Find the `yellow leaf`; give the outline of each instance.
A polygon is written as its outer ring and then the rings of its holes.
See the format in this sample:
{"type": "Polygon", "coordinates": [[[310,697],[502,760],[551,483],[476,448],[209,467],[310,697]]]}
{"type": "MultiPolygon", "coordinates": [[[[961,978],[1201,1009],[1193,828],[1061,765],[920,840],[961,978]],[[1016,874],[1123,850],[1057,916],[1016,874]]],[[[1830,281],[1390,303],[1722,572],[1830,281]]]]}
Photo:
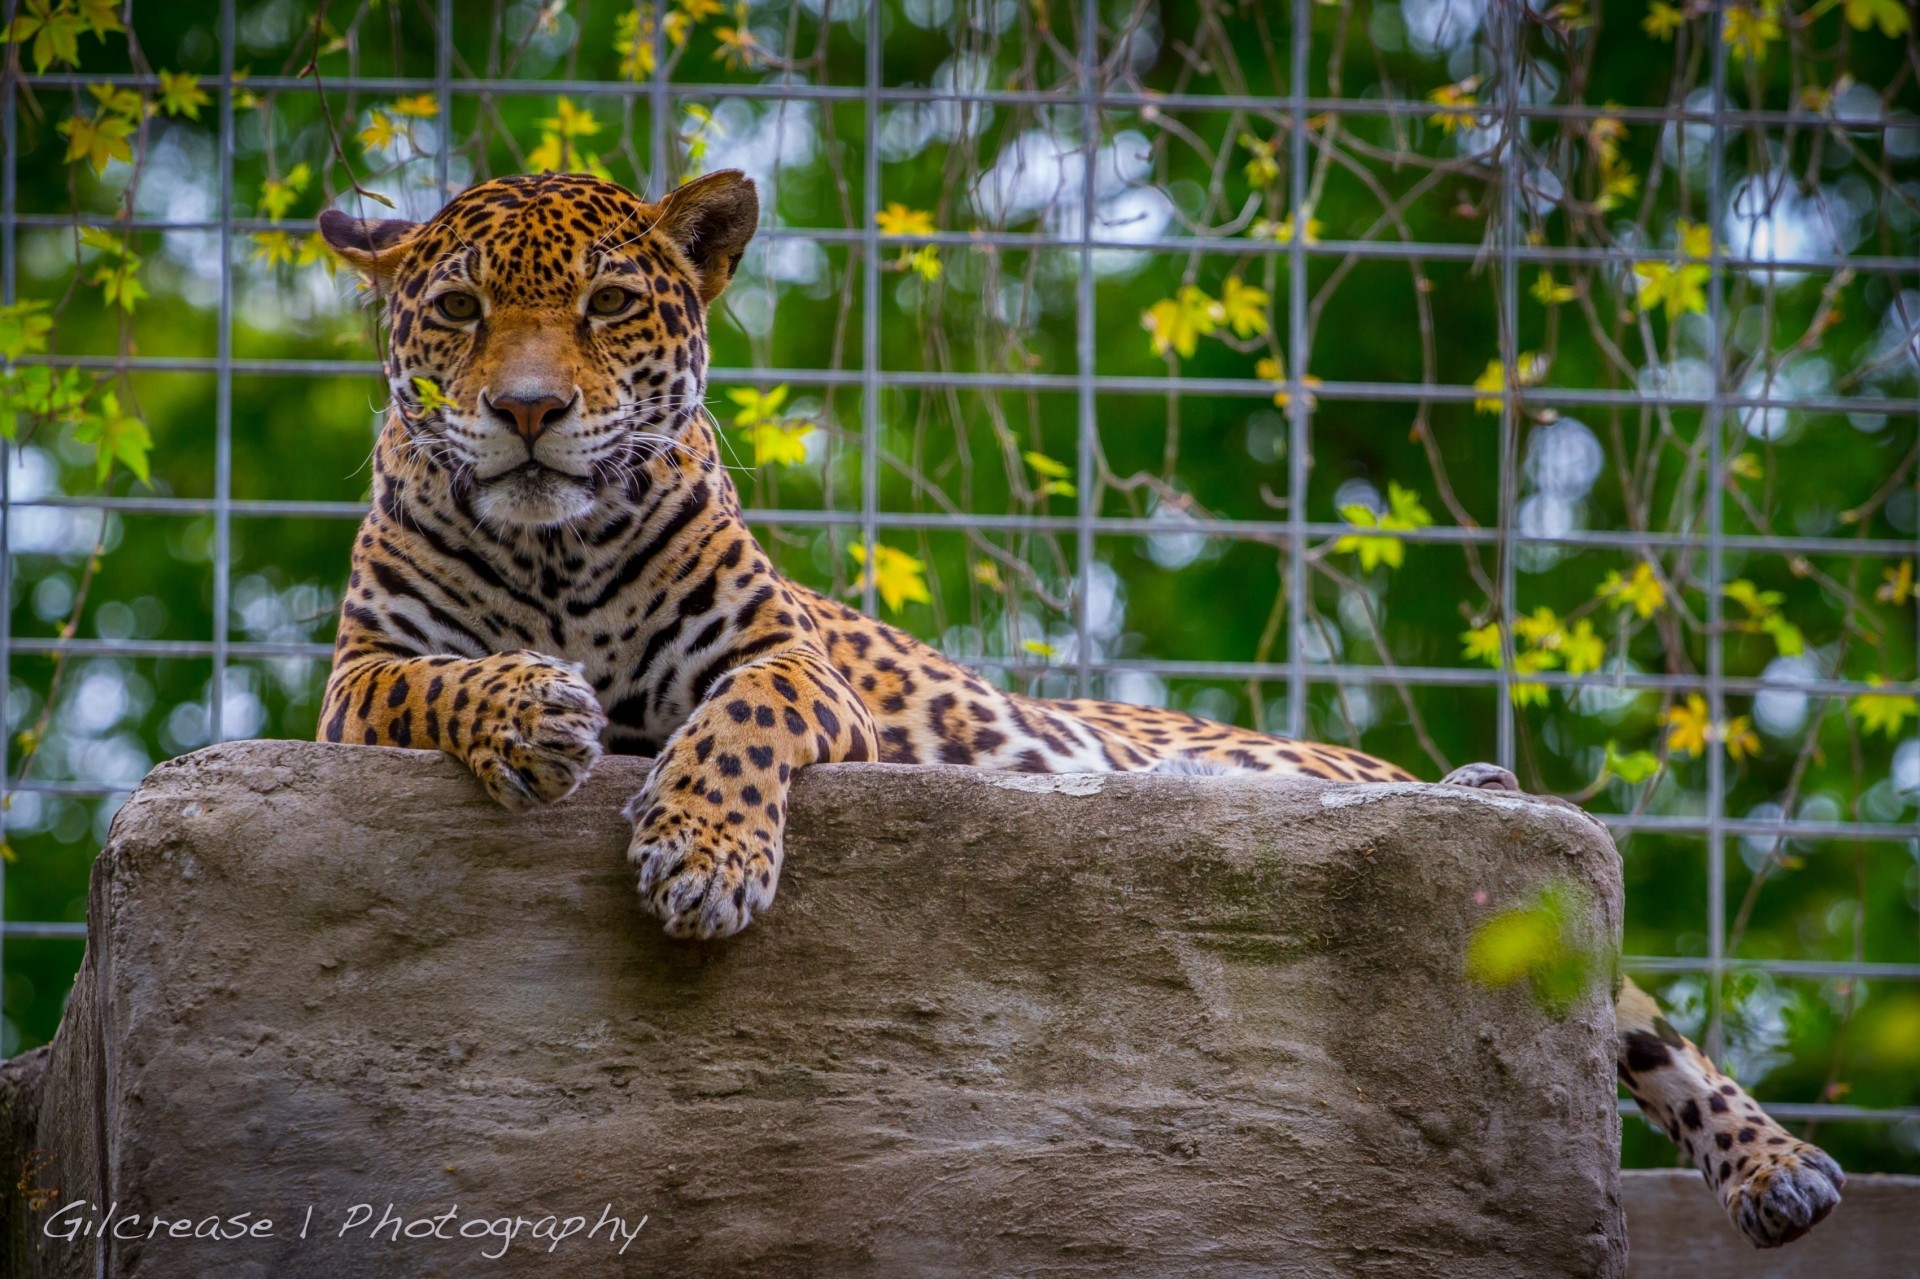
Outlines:
{"type": "Polygon", "coordinates": [[[1733,718],[1721,727],[1721,737],[1728,753],[1737,762],[1744,762],[1747,758],[1757,757],[1762,751],[1762,741],[1753,730],[1749,716],[1742,715],[1733,718]]]}
{"type": "Polygon", "coordinates": [[[127,139],[136,127],[135,123],[123,116],[102,112],[92,117],[74,116],[57,126],[57,131],[67,135],[68,145],[64,159],[68,163],[86,160],[98,174],[102,174],[110,161],[115,158],[131,164],[133,157],[131,147],[127,139]]]}
{"type": "Polygon", "coordinates": [[[1277,181],[1280,171],[1277,159],[1277,143],[1273,141],[1262,141],[1250,133],[1241,133],[1238,140],[1253,156],[1243,168],[1251,187],[1263,189],[1277,181]]]}
{"type": "Polygon", "coordinates": [[[1903,607],[1914,595],[1915,582],[1914,561],[1902,560],[1897,567],[1883,570],[1884,584],[1876,589],[1875,598],[1881,602],[1903,607]]]}
{"type": "Polygon", "coordinates": [[[761,51],[747,21],[747,6],[743,3],[736,3],[733,25],[714,28],[716,47],[713,57],[731,71],[750,66],[761,51]]]}
{"type": "Polygon", "coordinates": [[[1906,32],[1911,24],[1911,14],[1901,0],[1845,0],[1845,16],[1850,27],[1863,32],[1877,24],[1885,38],[1895,39],[1906,32]]]}
{"type": "Polygon", "coordinates": [[[751,427],[775,420],[789,393],[789,386],[783,383],[764,393],[750,388],[737,388],[728,390],[727,395],[741,409],[732,420],[736,426],[751,427]]]}
{"type": "Polygon", "coordinates": [[[556,97],[556,116],[541,119],[538,123],[542,129],[558,134],[561,138],[569,140],[594,136],[601,128],[600,124],[590,111],[576,106],[565,96],[556,97]]]}
{"type": "Polygon", "coordinates": [[[1576,285],[1557,285],[1550,271],[1543,268],[1530,292],[1533,297],[1548,306],[1557,306],[1574,300],[1580,294],[1576,285]]]}
{"type": "Polygon", "coordinates": [[[803,464],[808,456],[804,440],[811,430],[811,424],[803,422],[791,425],[780,424],[768,421],[750,427],[750,437],[754,450],[756,467],[774,465],[791,467],[803,464]]]}
{"type": "Polygon", "coordinates": [[[1428,122],[1451,136],[1460,127],[1473,125],[1474,113],[1463,108],[1475,106],[1477,100],[1474,95],[1480,83],[1480,76],[1472,76],[1465,80],[1436,89],[1428,95],[1429,101],[1445,109],[1430,116],[1428,122]]]}
{"type": "Polygon", "coordinates": [[[1022,640],[1021,649],[1027,653],[1045,658],[1051,658],[1058,655],[1059,650],[1053,645],[1044,641],[1032,639],[1022,640]]]}
{"type": "Polygon", "coordinates": [[[1224,319],[1240,338],[1248,338],[1268,332],[1269,322],[1265,309],[1271,301],[1270,296],[1265,290],[1244,284],[1238,276],[1228,276],[1225,281],[1219,307],[1224,319]]]}
{"type": "Polygon", "coordinates": [[[1645,261],[1633,263],[1633,274],[1640,281],[1636,296],[1638,308],[1645,312],[1657,305],[1662,306],[1669,324],[1687,312],[1704,314],[1707,308],[1704,286],[1709,281],[1710,269],[1704,265],[1683,264],[1678,266],[1664,261],[1645,261]]]}
{"type": "Polygon", "coordinates": [[[1661,713],[1660,721],[1667,730],[1666,745],[1669,752],[1695,756],[1703,754],[1712,735],[1711,719],[1706,702],[1700,694],[1689,694],[1684,703],[1669,708],[1661,713]]]}
{"type": "Polygon", "coordinates": [[[211,96],[199,87],[200,76],[194,74],[159,71],[158,76],[160,84],[159,106],[170,116],[183,116],[198,121],[200,108],[211,103],[211,96]]]}
{"type": "Polygon", "coordinates": [[[1498,668],[1502,659],[1502,626],[1497,622],[1490,622],[1484,626],[1461,633],[1460,638],[1464,645],[1464,656],[1471,661],[1483,661],[1498,668]]]}
{"type": "Polygon", "coordinates": [[[627,8],[617,17],[613,47],[620,58],[619,72],[628,81],[639,81],[651,75],[656,68],[654,13],[650,5],[644,14],[637,8],[627,8]]]}
{"type": "Polygon", "coordinates": [[[1640,618],[1649,618],[1666,604],[1666,588],[1648,563],[1644,561],[1636,565],[1630,577],[1625,579],[1617,570],[1609,572],[1596,592],[1597,597],[1611,601],[1616,610],[1631,606],[1640,618]]]}
{"type": "MultiPolygon", "coordinates": [[[[1910,694],[1873,692],[1860,694],[1853,698],[1849,704],[1850,713],[1861,725],[1862,731],[1868,734],[1882,732],[1890,739],[1897,737],[1905,720],[1920,715],[1920,700],[1910,694]]],[[[1868,676],[1868,684],[1883,686],[1887,682],[1881,675],[1868,676]]]]}
{"type": "Polygon", "coordinates": [[[997,592],[1004,591],[1004,585],[997,567],[992,561],[983,559],[975,562],[972,568],[972,579],[982,586],[997,592]]]}
{"type": "Polygon", "coordinates": [[[848,547],[850,557],[864,569],[854,587],[863,591],[870,581],[890,611],[898,612],[908,602],[931,603],[931,597],[923,577],[925,562],[895,548],[880,544],[875,545],[875,562],[871,569],[866,568],[866,548],[857,543],[848,547]]]}
{"type": "Polygon", "coordinates": [[[1653,0],[1646,15],[1639,24],[1647,34],[1664,42],[1671,41],[1676,30],[1686,22],[1685,15],[1681,10],[1663,0],[1653,0]]]}
{"type": "Polygon", "coordinates": [[[413,96],[399,99],[391,104],[390,109],[394,114],[405,117],[423,119],[433,118],[438,115],[439,107],[436,97],[431,93],[423,93],[413,96]]]}
{"type": "Polygon", "coordinates": [[[1191,357],[1196,350],[1198,338],[1215,332],[1222,317],[1220,303],[1194,285],[1182,285],[1175,297],[1155,302],[1142,316],[1142,326],[1148,330],[1154,354],[1164,355],[1171,349],[1183,357],[1191,357]]]}
{"type": "Polygon", "coordinates": [[[1725,9],[1722,21],[1722,39],[1735,56],[1750,62],[1764,59],[1769,44],[1781,37],[1782,31],[1778,20],[1779,0],[1759,0],[1758,5],[1750,3],[1730,3],[1725,9]]]}
{"type": "Polygon", "coordinates": [[[391,146],[399,138],[399,132],[391,117],[383,111],[376,109],[370,112],[369,124],[358,133],[358,139],[366,151],[383,149],[391,146]]]}
{"type": "Polygon", "coordinates": [[[262,262],[270,267],[284,263],[291,264],[296,260],[297,249],[290,235],[285,231],[255,232],[251,260],[262,262]]]}
{"type": "Polygon", "coordinates": [[[454,407],[453,402],[444,395],[436,381],[429,378],[416,376],[412,380],[419,402],[419,408],[422,413],[430,413],[441,409],[454,407]]]}
{"type": "Polygon", "coordinates": [[[899,236],[932,235],[936,229],[929,213],[911,209],[897,201],[890,203],[886,209],[875,211],[875,221],[882,235],[899,236]]]}

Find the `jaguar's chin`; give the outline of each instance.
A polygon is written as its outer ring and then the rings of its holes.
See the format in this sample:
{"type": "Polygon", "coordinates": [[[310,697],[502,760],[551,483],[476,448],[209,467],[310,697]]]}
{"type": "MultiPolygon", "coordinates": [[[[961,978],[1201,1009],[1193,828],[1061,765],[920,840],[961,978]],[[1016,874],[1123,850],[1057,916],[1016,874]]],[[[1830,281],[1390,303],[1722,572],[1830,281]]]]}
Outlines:
{"type": "Polygon", "coordinates": [[[483,522],[497,527],[544,528],[567,524],[584,518],[593,510],[596,489],[590,480],[560,472],[533,462],[529,463],[479,484],[475,496],[475,511],[483,522]]]}

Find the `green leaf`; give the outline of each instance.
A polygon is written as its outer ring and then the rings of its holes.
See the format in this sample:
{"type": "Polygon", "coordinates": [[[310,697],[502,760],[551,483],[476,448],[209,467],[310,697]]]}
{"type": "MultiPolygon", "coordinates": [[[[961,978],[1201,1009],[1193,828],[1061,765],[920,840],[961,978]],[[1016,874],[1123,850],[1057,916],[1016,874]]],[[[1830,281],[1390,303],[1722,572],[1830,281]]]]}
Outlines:
{"type": "Polygon", "coordinates": [[[1864,31],[1876,24],[1886,38],[1897,38],[1908,30],[1911,24],[1911,15],[1901,0],[1845,0],[1845,14],[1848,24],[1857,30],[1864,31]]]}
{"type": "Polygon", "coordinates": [[[101,394],[99,412],[87,418],[74,432],[75,441],[96,445],[96,481],[104,486],[116,462],[123,465],[143,484],[149,481],[149,456],[152,444],[151,435],[145,423],[137,417],[123,413],[118,397],[113,391],[101,394]]]}
{"type": "Polygon", "coordinates": [[[28,299],[6,306],[0,306],[0,358],[15,360],[26,354],[46,352],[53,325],[52,317],[46,313],[49,303],[38,299],[28,299]]]}
{"type": "Polygon", "coordinates": [[[1639,784],[1654,775],[1660,769],[1660,761],[1654,753],[1644,750],[1621,755],[1615,742],[1610,739],[1606,744],[1602,775],[1615,775],[1630,785],[1639,784]]]}
{"type": "Polygon", "coordinates": [[[1561,1015],[1609,969],[1601,954],[1578,939],[1574,922],[1581,912],[1584,897],[1579,887],[1569,881],[1549,884],[1522,907],[1500,912],[1475,928],[1464,959],[1468,978],[1485,987],[1500,988],[1529,980],[1535,1000],[1554,1015],[1561,1015]]]}

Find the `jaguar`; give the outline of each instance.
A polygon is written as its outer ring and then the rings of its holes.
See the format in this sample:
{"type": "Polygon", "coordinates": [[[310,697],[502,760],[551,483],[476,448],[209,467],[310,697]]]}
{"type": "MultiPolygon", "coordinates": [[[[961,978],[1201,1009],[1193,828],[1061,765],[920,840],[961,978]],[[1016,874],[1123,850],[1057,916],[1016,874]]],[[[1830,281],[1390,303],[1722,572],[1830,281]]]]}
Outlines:
{"type": "MultiPolygon", "coordinates": [[[[464,762],[492,798],[519,812],[572,793],[605,750],[654,756],[650,774],[627,810],[640,902],[677,938],[734,935],[775,901],[790,787],[797,769],[828,762],[941,763],[1030,772],[1140,771],[1293,775],[1347,783],[1412,782],[1408,771],[1352,749],[1282,739],[1165,709],[1099,700],[1038,700],[1003,691],[913,636],[783,577],[749,530],[706,409],[708,311],[732,279],[760,219],[756,186],[737,170],[703,176],[652,202],[597,176],[560,173],[498,178],[466,189],[425,222],[323,213],[318,229],[334,253],[356,271],[384,309],[390,406],[375,447],[371,509],[357,533],[317,735],[324,741],[443,750],[464,762]]],[[[1763,1248],[1801,1237],[1835,1207],[1845,1177],[1828,1154],[1790,1134],[1671,1024],[1651,996],[1623,979],[1616,998],[1618,1075],[1649,1117],[1695,1162],[1741,1234],[1763,1248]]],[[[1517,791],[1506,769],[1471,764],[1443,782],[1517,791]]]]}

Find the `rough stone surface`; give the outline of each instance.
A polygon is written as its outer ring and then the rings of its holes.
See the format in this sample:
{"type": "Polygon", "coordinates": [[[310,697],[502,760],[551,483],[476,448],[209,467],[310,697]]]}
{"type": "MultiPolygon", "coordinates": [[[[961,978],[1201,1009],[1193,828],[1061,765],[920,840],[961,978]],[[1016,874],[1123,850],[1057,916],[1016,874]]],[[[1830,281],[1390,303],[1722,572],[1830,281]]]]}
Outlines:
{"type": "Polygon", "coordinates": [[[1518,988],[1488,993],[1462,979],[1462,956],[1474,923],[1559,875],[1588,886],[1592,934],[1618,933],[1618,860],[1601,828],[1567,809],[1452,788],[1149,776],[1032,779],[955,769],[852,765],[808,770],[795,788],[786,875],[774,910],[731,943],[672,943],[639,913],[625,864],[621,804],[641,783],[645,761],[610,758],[569,802],[523,818],[500,812],[453,761],[427,753],[273,741],[214,747],[157,768],[120,813],[93,877],[89,952],[55,1046],[0,1070],[0,1134],[10,1166],[38,1169],[6,1192],[13,1274],[149,1276],[538,1275],[1620,1275],[1624,1265],[1609,1004],[1598,991],[1555,1021],[1518,988]],[[271,1238],[50,1241],[43,1226],[76,1199],[167,1220],[267,1216],[271,1238]],[[585,1220],[551,1251],[524,1231],[498,1262],[459,1230],[513,1216],[585,1220]],[[359,1203],[440,1229],[446,1240],[339,1233],[359,1203]],[[606,1205],[641,1230],[621,1257],[597,1225],[606,1205]]]}

